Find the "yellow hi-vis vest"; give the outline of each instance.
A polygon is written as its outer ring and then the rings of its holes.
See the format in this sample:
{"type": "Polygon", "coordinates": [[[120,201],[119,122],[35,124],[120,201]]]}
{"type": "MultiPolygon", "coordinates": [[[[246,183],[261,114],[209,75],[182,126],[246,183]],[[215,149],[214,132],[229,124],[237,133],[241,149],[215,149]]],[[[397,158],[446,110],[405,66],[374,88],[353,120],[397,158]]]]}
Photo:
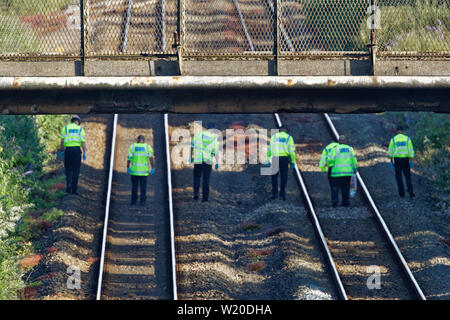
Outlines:
{"type": "Polygon", "coordinates": [[[397,134],[396,136],[391,139],[388,150],[388,156],[391,158],[414,158],[415,155],[412,143],[409,137],[405,135],[401,134],[397,134]]]}
{"type": "Polygon", "coordinates": [[[148,144],[144,143],[133,143],[129,148],[128,156],[128,160],[131,161],[131,165],[130,172],[131,175],[140,176],[149,176],[149,170],[148,159],[153,157],[153,150],[148,144]]]}
{"type": "Polygon", "coordinates": [[[218,142],[216,137],[211,133],[207,131],[205,131],[196,134],[193,139],[191,143],[191,147],[193,148],[193,163],[198,164],[204,163],[211,164],[213,163],[213,158],[219,150],[218,142]]]}
{"type": "Polygon", "coordinates": [[[339,144],[335,146],[328,158],[328,167],[332,167],[331,173],[331,177],[335,177],[352,176],[357,170],[357,161],[354,152],[353,148],[347,145],[343,144],[339,144]]]}
{"type": "Polygon", "coordinates": [[[269,161],[271,156],[279,157],[286,156],[290,156],[291,160],[291,163],[295,163],[295,146],[293,138],[288,133],[284,132],[279,132],[274,135],[271,138],[267,154],[267,161],[269,161]]]}
{"type": "Polygon", "coordinates": [[[322,172],[326,172],[325,167],[329,166],[328,165],[328,157],[329,155],[338,144],[337,142],[332,142],[323,149],[320,160],[319,164],[319,168],[320,168],[322,172]]]}
{"type": "Polygon", "coordinates": [[[85,142],[85,133],[83,128],[74,123],[72,123],[62,128],[61,133],[61,137],[64,141],[64,147],[77,147],[81,146],[82,142],[85,142]]]}

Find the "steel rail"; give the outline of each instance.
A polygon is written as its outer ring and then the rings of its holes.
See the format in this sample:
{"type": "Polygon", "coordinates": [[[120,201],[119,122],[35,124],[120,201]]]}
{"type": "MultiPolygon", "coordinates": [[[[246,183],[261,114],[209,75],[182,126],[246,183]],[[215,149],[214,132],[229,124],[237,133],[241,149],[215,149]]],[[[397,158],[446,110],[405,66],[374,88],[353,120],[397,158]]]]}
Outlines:
{"type": "Polygon", "coordinates": [[[175,249],[175,245],[174,241],[175,237],[174,226],[173,201],[172,194],[171,169],[170,145],[169,128],[168,115],[166,112],[164,115],[165,143],[166,151],[167,173],[168,196],[169,206],[170,230],[171,259],[172,265],[172,274],[173,296],[173,300],[178,300],[177,287],[176,268],[175,249]]]}
{"type": "Polygon", "coordinates": [[[254,46],[253,44],[247,28],[242,12],[239,5],[238,0],[233,0],[233,2],[235,6],[239,16],[240,21],[242,25],[243,29],[244,32],[250,47],[251,51],[255,52],[254,46]]]}
{"type": "Polygon", "coordinates": [[[103,277],[104,266],[106,243],[107,233],[109,217],[111,197],[112,183],[114,164],[115,149],[116,141],[118,114],[114,114],[113,127],[111,150],[110,161],[107,195],[105,213],[102,242],[101,254],[100,263],[99,273],[97,287],[97,291],[96,300],[101,300],[101,293],[103,277]]]}
{"type": "MultiPolygon", "coordinates": [[[[368,190],[362,178],[358,171],[356,174],[358,181],[362,188],[365,197],[368,201],[376,219],[388,240],[393,250],[401,265],[401,266],[414,290],[418,297],[422,300],[427,300],[411,271],[407,263],[398,247],[394,238],[388,228],[368,190]]],[[[333,133],[334,138],[338,141],[339,135],[334,125],[329,116],[325,112],[324,116],[328,125],[333,133]]]]}
{"type": "MultiPolygon", "coordinates": [[[[299,182],[309,210],[308,211],[313,221],[313,224],[317,234],[318,234],[320,239],[320,243],[325,254],[328,264],[331,269],[332,275],[338,290],[340,297],[344,300],[348,300],[348,297],[338,272],[331,253],[329,249],[323,232],[318,219],[307,189],[305,183],[297,165],[295,169],[296,176],[299,182]]],[[[278,113],[274,113],[275,117],[278,128],[282,127],[282,123],[278,113]]]]}

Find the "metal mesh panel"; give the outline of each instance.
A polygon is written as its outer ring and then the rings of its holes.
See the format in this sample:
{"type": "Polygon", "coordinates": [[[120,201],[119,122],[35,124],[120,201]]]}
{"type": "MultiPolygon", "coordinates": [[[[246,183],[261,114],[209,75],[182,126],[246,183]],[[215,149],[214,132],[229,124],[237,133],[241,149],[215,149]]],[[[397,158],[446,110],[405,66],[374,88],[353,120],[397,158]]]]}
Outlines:
{"type": "Polygon", "coordinates": [[[0,56],[6,57],[29,56],[80,56],[80,10],[79,1],[65,0],[0,0],[0,56]]]}
{"type": "Polygon", "coordinates": [[[250,54],[273,53],[274,43],[274,17],[273,12],[269,4],[272,0],[186,0],[185,4],[184,29],[184,52],[189,55],[237,55],[250,54]]]}
{"type": "Polygon", "coordinates": [[[379,0],[378,4],[381,16],[380,23],[380,28],[377,32],[377,40],[378,50],[381,55],[419,55],[436,54],[441,55],[446,52],[448,56],[450,52],[450,0],[379,0]]]}
{"type": "Polygon", "coordinates": [[[347,52],[363,52],[367,51],[367,46],[370,42],[365,41],[360,35],[361,28],[365,28],[366,13],[371,1],[369,0],[281,0],[282,13],[281,18],[281,53],[298,52],[306,52],[310,53],[317,51],[321,53],[328,52],[342,53],[347,52]]]}
{"type": "Polygon", "coordinates": [[[154,54],[170,54],[175,52],[172,46],[174,43],[173,33],[177,31],[177,20],[178,16],[177,5],[177,0],[87,0],[87,11],[86,15],[87,33],[87,48],[86,55],[117,55],[124,54],[131,55],[154,54]]]}

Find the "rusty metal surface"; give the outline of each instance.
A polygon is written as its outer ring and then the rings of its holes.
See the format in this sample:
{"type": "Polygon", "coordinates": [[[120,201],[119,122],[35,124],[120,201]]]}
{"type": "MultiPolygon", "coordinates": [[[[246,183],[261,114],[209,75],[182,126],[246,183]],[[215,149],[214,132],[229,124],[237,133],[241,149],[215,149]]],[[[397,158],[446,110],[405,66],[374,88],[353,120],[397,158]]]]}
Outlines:
{"type": "Polygon", "coordinates": [[[34,77],[6,77],[0,78],[0,90],[36,90],[40,89],[53,90],[61,90],[84,89],[88,90],[109,89],[144,89],[167,90],[200,89],[220,89],[224,90],[231,89],[243,90],[248,89],[311,89],[334,88],[338,89],[353,88],[373,88],[384,89],[401,88],[412,89],[416,88],[445,89],[450,89],[450,77],[404,76],[336,76],[332,77],[320,76],[316,77],[310,76],[297,76],[291,77],[283,76],[177,76],[162,76],[158,77],[46,77],[42,78],[34,77]]]}

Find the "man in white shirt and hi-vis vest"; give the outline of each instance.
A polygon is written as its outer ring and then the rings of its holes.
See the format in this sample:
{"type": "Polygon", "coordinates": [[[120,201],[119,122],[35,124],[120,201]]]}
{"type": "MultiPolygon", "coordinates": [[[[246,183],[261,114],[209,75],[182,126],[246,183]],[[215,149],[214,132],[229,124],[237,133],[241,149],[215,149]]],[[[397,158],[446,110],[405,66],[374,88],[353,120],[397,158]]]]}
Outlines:
{"type": "Polygon", "coordinates": [[[410,170],[413,166],[413,159],[415,155],[413,146],[410,138],[403,134],[404,128],[401,126],[397,126],[397,135],[392,138],[389,145],[388,150],[388,155],[391,160],[391,165],[395,170],[395,175],[398,187],[398,191],[401,198],[405,196],[402,173],[405,177],[407,186],[407,190],[410,195],[410,197],[414,197],[413,189],[411,179],[411,175],[410,170]]]}
{"type": "Polygon", "coordinates": [[[129,148],[127,163],[127,171],[131,176],[132,187],[131,200],[131,205],[136,205],[138,196],[138,184],[140,188],[140,199],[141,205],[145,205],[147,185],[147,178],[149,174],[153,175],[155,171],[153,157],[153,150],[150,145],[145,143],[145,138],[142,134],[137,137],[137,142],[132,144],[129,148]]]}
{"type": "Polygon", "coordinates": [[[81,158],[86,161],[86,155],[85,134],[84,129],[80,126],[81,122],[81,118],[76,115],[72,117],[70,124],[62,128],[61,133],[61,139],[60,152],[61,156],[64,160],[64,164],[66,176],[66,192],[78,195],[77,190],[78,180],[81,162],[81,158]],[[81,149],[83,150],[83,154],[81,153],[81,149]]]}
{"type": "MultiPolygon", "coordinates": [[[[203,132],[196,133],[191,142],[191,153],[190,162],[194,164],[193,178],[194,200],[199,200],[200,179],[203,174],[202,193],[202,202],[208,201],[209,197],[209,184],[210,174],[212,170],[213,159],[216,158],[216,162],[215,169],[218,170],[218,154],[219,148],[216,136],[210,132],[206,131],[201,131],[203,132]]],[[[211,123],[207,123],[206,129],[211,129],[215,126],[211,123]]]]}

